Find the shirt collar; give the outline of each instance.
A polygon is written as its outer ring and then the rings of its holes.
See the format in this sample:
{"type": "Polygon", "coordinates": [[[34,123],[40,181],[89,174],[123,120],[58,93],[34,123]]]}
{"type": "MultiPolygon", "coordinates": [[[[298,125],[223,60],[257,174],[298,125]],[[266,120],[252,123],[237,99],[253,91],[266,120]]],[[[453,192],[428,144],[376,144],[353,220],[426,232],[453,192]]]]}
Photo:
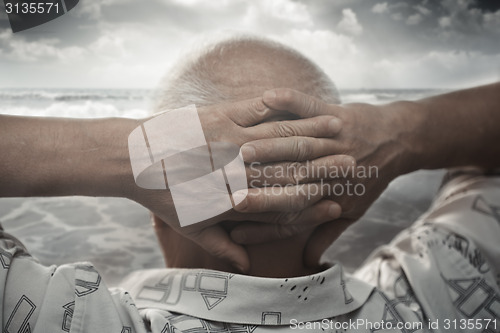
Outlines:
{"type": "Polygon", "coordinates": [[[214,321],[255,325],[288,325],[292,319],[299,321],[314,321],[341,315],[357,309],[365,303],[371,292],[373,287],[361,281],[345,275],[340,264],[334,264],[331,268],[313,275],[290,278],[261,278],[210,270],[192,269],[158,269],[135,272],[126,280],[125,285],[135,299],[136,305],[139,309],[156,308],[214,321]]]}

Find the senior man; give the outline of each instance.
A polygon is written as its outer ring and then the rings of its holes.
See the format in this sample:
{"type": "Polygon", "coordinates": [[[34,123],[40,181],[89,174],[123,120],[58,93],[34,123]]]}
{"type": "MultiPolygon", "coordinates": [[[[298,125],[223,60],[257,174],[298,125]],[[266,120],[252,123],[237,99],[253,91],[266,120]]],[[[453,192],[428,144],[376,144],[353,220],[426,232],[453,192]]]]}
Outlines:
{"type": "MultiPolygon", "coordinates": [[[[401,331],[457,330],[468,327],[470,318],[478,330],[498,331],[500,301],[496,279],[498,263],[498,211],[494,203],[500,200],[499,181],[476,171],[459,174],[444,184],[439,199],[429,214],[413,227],[400,235],[388,246],[382,249],[353,277],[346,275],[340,263],[329,267],[304,264],[304,256],[318,235],[300,212],[284,215],[300,233],[295,236],[265,243],[245,246],[249,259],[249,276],[236,274],[235,268],[206,252],[211,246],[200,247],[177,228],[173,211],[154,217],[155,225],[169,268],[134,273],[122,284],[130,293],[104,288],[99,275],[89,264],[61,267],[51,279],[45,268],[36,266],[43,278],[35,286],[49,281],[46,291],[36,301],[25,295],[32,281],[23,274],[23,268],[34,263],[25,257],[25,251],[12,240],[4,240],[2,256],[10,261],[3,272],[4,290],[3,326],[5,331],[39,331],[174,332],[252,332],[303,328],[319,331],[377,331],[397,328],[401,331]],[[475,220],[474,228],[467,222],[475,220]]],[[[200,105],[234,101],[259,96],[268,89],[286,86],[309,95],[288,91],[284,100],[279,91],[264,96],[265,104],[304,115],[331,113],[330,106],[319,101],[338,102],[331,82],[316,66],[296,52],[270,41],[243,37],[217,43],[178,68],[168,79],[160,102],[161,108],[173,108],[193,103],[200,105]]],[[[299,156],[284,140],[264,141],[277,149],[263,157],[270,162],[298,158],[316,158],[317,165],[328,165],[331,153],[337,153],[342,142],[363,162],[367,145],[354,129],[358,126],[360,131],[371,129],[362,114],[353,112],[357,119],[344,118],[344,126],[337,141],[333,139],[318,140],[302,137],[295,127],[292,147],[312,146],[299,156]]],[[[387,125],[367,132],[380,139],[367,146],[382,146],[374,154],[392,152],[386,160],[397,161],[398,150],[383,144],[393,137],[386,130],[392,127],[398,134],[402,119],[377,113],[378,118],[366,118],[387,125]]],[[[255,230],[264,230],[266,241],[274,237],[265,225],[256,229],[252,223],[236,227],[230,221],[234,215],[220,222],[217,233],[205,234],[204,239],[213,241],[220,231],[231,232],[234,239],[242,243],[248,242],[255,230]]],[[[271,210],[272,197],[259,202],[259,195],[250,195],[237,209],[251,215],[239,215],[239,220],[265,222],[259,211],[271,210]]],[[[245,159],[251,160],[262,154],[261,141],[244,150],[245,159]]],[[[498,135],[493,126],[482,126],[491,139],[498,135]]],[[[324,225],[332,238],[335,222],[324,225]]],[[[325,221],[326,213],[319,218],[309,211],[311,220],[325,221]]],[[[285,227],[278,228],[280,235],[289,235],[285,227]]],[[[253,123],[266,120],[252,115],[253,123]]],[[[498,101],[482,105],[488,110],[498,101]]],[[[384,179],[371,195],[388,182],[384,179]]],[[[494,100],[488,93],[494,86],[481,95],[494,100]]],[[[320,236],[318,244],[322,245],[326,240],[320,236]]],[[[277,215],[266,215],[270,222],[277,215]]],[[[140,190],[142,196],[148,197],[148,192],[140,190]]],[[[421,136],[415,142],[425,142],[421,136]]]]}
{"type": "MultiPolygon", "coordinates": [[[[205,96],[195,101],[200,104],[251,97],[274,87],[286,86],[302,92],[285,89],[266,91],[263,101],[270,107],[281,110],[301,110],[306,114],[333,114],[342,119],[343,127],[338,136],[320,144],[314,139],[299,136],[292,140],[270,139],[258,140],[243,146],[246,161],[276,161],[316,158],[335,152],[354,155],[362,166],[376,165],[380,170],[379,178],[349,179],[364,183],[368,191],[364,197],[332,197],[343,205],[342,219],[316,227],[307,224],[279,225],[259,224],[249,221],[237,224],[222,223],[235,239],[246,246],[251,262],[249,274],[261,277],[245,277],[235,274],[233,268],[209,255],[195,244],[176,233],[162,220],[155,216],[154,222],[167,264],[172,270],[138,273],[130,278],[129,288],[153,327],[208,332],[218,327],[225,331],[243,331],[304,328],[319,331],[381,331],[394,329],[401,332],[461,330],[498,331],[500,297],[498,286],[500,220],[499,216],[500,180],[493,174],[487,175],[479,168],[463,169],[449,173],[432,208],[413,226],[396,237],[391,243],[377,250],[353,276],[345,275],[339,262],[328,268],[319,264],[319,255],[349,224],[357,220],[394,177],[421,168],[451,167],[472,164],[490,168],[500,165],[497,148],[477,148],[481,143],[498,140],[498,114],[498,84],[423,100],[417,103],[401,102],[379,107],[357,104],[337,108],[338,97],[330,80],[316,67],[299,54],[276,43],[252,38],[240,38],[218,43],[177,68],[176,75],[167,77],[159,102],[160,107],[175,107],[191,103],[182,96],[205,96]],[[450,152],[448,148],[461,146],[466,156],[450,152]],[[290,147],[304,147],[304,153],[299,154],[290,147]],[[219,271],[185,269],[198,267],[214,269],[219,271]],[[471,107],[478,116],[471,119],[471,107]],[[146,283],[136,284],[132,282],[146,279],[146,283]],[[161,306],[154,302],[161,298],[161,306]]],[[[243,212],[260,205],[249,196],[236,209],[243,212]]],[[[336,179],[333,184],[345,185],[348,180],[336,179]]]]}

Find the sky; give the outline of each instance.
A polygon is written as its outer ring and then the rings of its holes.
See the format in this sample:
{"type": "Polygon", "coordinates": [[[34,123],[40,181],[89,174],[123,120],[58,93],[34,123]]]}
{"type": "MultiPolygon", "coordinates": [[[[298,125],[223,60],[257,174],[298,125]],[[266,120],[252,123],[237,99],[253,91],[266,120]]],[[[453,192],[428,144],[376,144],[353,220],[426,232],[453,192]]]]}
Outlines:
{"type": "Polygon", "coordinates": [[[340,89],[433,88],[453,89],[488,83],[500,80],[500,1],[493,0],[241,0],[81,0],[79,4],[64,16],[43,25],[16,34],[12,33],[2,3],[0,7],[0,88],[154,88],[176,61],[201,41],[223,34],[244,32],[275,39],[295,48],[316,62],[334,81],[340,89]]]}

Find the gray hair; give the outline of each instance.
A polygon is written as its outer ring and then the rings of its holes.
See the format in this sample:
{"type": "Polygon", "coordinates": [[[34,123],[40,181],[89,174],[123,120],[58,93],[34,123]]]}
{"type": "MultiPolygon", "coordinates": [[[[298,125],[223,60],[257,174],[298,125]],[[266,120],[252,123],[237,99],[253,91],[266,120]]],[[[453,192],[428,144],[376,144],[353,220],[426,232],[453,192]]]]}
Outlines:
{"type": "Polygon", "coordinates": [[[155,100],[154,112],[182,107],[191,104],[198,106],[205,106],[233,100],[233,96],[224,93],[213,79],[213,65],[210,61],[210,54],[222,55],[226,49],[247,43],[253,43],[275,52],[283,52],[294,59],[301,68],[309,73],[312,78],[313,82],[308,82],[310,94],[328,103],[339,104],[340,100],[338,91],[334,83],[319,66],[297,51],[278,42],[260,37],[245,35],[231,35],[233,36],[208,41],[204,36],[204,42],[197,44],[202,46],[191,51],[178,62],[162,81],[156,93],[155,100]]]}

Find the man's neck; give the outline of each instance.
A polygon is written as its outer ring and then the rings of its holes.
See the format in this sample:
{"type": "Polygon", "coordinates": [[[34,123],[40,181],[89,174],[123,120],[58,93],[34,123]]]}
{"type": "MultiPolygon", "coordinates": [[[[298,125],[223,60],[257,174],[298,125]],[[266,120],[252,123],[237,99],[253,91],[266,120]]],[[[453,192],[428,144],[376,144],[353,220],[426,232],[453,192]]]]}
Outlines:
{"type": "MultiPolygon", "coordinates": [[[[320,267],[312,268],[304,266],[302,258],[305,244],[309,235],[303,235],[275,242],[248,246],[246,247],[248,252],[251,265],[248,275],[264,277],[292,277],[308,275],[316,273],[320,271],[320,267]]],[[[236,273],[240,273],[232,266],[226,262],[212,256],[207,253],[197,245],[191,241],[179,235],[166,226],[156,227],[157,234],[167,266],[171,268],[203,268],[236,273]]]]}

